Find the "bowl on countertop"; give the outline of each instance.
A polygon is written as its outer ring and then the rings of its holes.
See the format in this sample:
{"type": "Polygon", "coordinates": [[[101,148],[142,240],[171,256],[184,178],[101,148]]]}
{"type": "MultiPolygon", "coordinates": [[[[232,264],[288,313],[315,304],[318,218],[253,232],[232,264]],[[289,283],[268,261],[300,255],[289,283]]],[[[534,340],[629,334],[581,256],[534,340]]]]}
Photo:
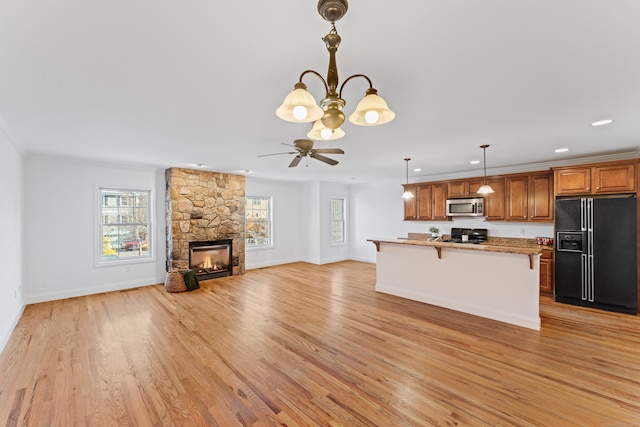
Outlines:
{"type": "Polygon", "coordinates": [[[536,237],[537,244],[540,245],[547,245],[552,246],[553,244],[553,238],[547,237],[536,237]]]}

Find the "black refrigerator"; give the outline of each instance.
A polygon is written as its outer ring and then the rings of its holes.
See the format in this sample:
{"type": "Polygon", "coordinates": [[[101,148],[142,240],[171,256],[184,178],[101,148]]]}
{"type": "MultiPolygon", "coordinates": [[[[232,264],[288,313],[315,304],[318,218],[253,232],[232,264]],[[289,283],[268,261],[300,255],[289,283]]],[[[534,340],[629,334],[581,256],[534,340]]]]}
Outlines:
{"type": "Polygon", "coordinates": [[[556,235],[555,258],[555,300],[559,302],[631,314],[636,314],[638,310],[636,211],[637,207],[635,196],[569,198],[555,199],[555,227],[556,235]]]}

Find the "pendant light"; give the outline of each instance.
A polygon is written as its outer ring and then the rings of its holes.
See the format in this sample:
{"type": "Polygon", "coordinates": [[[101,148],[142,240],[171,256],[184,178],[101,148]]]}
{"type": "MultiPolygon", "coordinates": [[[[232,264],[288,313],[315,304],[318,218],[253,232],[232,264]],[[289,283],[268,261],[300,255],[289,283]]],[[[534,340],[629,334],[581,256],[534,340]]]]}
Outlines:
{"type": "Polygon", "coordinates": [[[483,149],[484,161],[483,160],[484,173],[484,178],[483,185],[478,189],[477,193],[480,194],[487,194],[494,193],[494,190],[487,184],[486,175],[486,148],[490,147],[488,145],[482,145],[479,147],[483,149]]]}
{"type": "MultiPolygon", "coordinates": [[[[414,194],[405,187],[405,190],[402,196],[402,198],[406,200],[414,197],[414,194]]],[[[408,158],[405,158],[406,166],[406,185],[408,186],[408,167],[409,161],[412,159],[408,158]]]]}

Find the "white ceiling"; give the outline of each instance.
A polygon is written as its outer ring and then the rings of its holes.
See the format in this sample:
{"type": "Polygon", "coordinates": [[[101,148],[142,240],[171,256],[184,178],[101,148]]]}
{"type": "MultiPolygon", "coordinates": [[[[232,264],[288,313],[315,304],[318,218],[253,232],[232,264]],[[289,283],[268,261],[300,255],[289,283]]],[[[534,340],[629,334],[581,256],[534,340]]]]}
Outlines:
{"type": "MultiPolygon", "coordinates": [[[[481,172],[482,165],[469,165],[470,160],[482,158],[481,144],[488,144],[487,167],[491,169],[603,155],[636,156],[640,140],[640,0],[439,0],[413,1],[351,0],[347,15],[335,25],[343,40],[337,55],[341,81],[351,74],[365,73],[398,116],[392,123],[378,127],[359,127],[345,123],[346,138],[332,142],[317,142],[315,147],[341,147],[347,154],[329,156],[341,161],[336,167],[304,159],[297,168],[287,168],[292,156],[257,157],[261,154],[289,151],[283,144],[305,136],[311,125],[287,123],[273,113],[305,69],[314,69],[326,76],[329,56],[321,39],[331,28],[317,13],[315,0],[241,1],[95,0],[0,0],[0,125],[22,152],[165,167],[192,167],[192,163],[205,163],[209,170],[233,173],[250,168],[256,178],[353,182],[405,178],[404,157],[412,157],[411,168],[421,167],[423,176],[481,172]],[[616,120],[611,126],[591,127],[591,121],[607,118],[616,120]],[[570,152],[556,155],[555,148],[568,147],[570,152]]],[[[368,86],[364,79],[354,79],[344,89],[348,117],[368,86]]],[[[323,98],[322,84],[314,75],[307,75],[304,80],[317,100],[323,98]]]]}

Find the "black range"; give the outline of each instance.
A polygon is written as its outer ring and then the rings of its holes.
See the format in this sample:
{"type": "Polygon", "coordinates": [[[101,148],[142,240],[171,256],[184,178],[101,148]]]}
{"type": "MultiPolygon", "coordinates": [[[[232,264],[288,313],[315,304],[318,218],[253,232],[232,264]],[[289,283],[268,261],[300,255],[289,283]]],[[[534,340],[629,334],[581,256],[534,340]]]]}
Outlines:
{"type": "Polygon", "coordinates": [[[467,228],[451,228],[451,235],[450,239],[444,240],[442,242],[464,243],[477,244],[485,243],[488,237],[488,233],[487,229],[467,228]]]}

